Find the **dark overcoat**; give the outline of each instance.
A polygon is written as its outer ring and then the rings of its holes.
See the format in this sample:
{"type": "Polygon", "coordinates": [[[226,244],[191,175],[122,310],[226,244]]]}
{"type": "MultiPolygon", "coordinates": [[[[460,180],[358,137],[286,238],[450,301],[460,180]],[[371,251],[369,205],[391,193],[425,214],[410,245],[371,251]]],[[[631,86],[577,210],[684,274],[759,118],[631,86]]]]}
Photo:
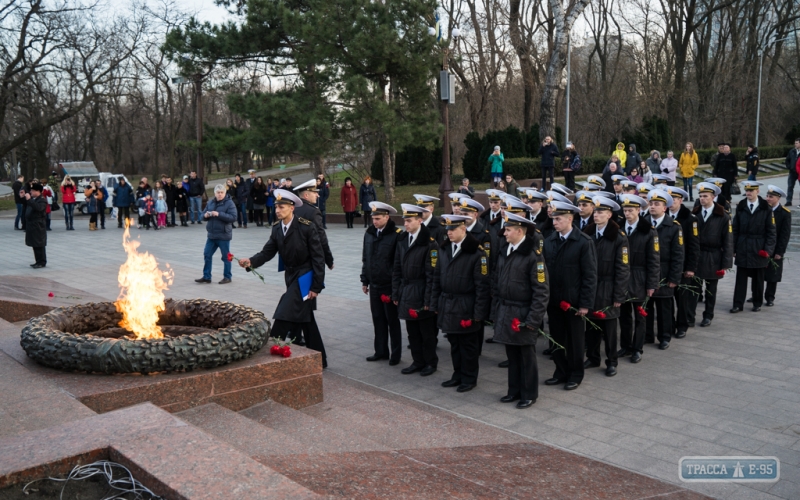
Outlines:
{"type": "Polygon", "coordinates": [[[474,333],[480,330],[488,316],[491,299],[491,288],[488,258],[475,237],[468,233],[461,243],[459,251],[454,257],[452,253],[452,242],[448,241],[441,248],[438,263],[435,267],[432,288],[431,309],[438,313],[437,321],[439,329],[448,334],[474,333]],[[471,325],[465,328],[460,323],[465,320],[472,320],[471,325]]]}
{"type": "Polygon", "coordinates": [[[628,283],[628,299],[638,303],[643,303],[647,296],[647,290],[657,290],[661,271],[659,250],[656,244],[658,234],[647,219],[640,217],[636,226],[628,238],[628,246],[630,266],[630,277],[628,283]]]}
{"type": "Polygon", "coordinates": [[[777,245],[776,229],[773,211],[767,202],[759,196],[757,206],[753,213],[750,212],[747,199],[743,199],[737,206],[736,213],[732,223],[734,242],[735,265],[744,268],[766,268],[769,263],[769,258],[758,256],[759,250],[765,250],[771,258],[777,245]]]}
{"type": "Polygon", "coordinates": [[[390,218],[378,237],[375,225],[369,227],[365,232],[362,253],[362,269],[360,278],[363,286],[371,286],[382,292],[386,290],[391,296],[392,282],[392,276],[394,265],[396,249],[400,234],[404,234],[402,229],[398,228],[390,218]]]}
{"type": "Polygon", "coordinates": [[[612,307],[615,302],[621,303],[625,301],[628,290],[628,284],[630,275],[629,262],[629,248],[627,238],[613,220],[609,220],[601,238],[596,237],[597,228],[594,221],[584,229],[584,233],[594,241],[597,261],[597,285],[594,303],[590,311],[604,311],[607,319],[614,319],[620,316],[620,307],[612,307]]]}
{"type": "Polygon", "coordinates": [[[545,260],[549,268],[554,271],[550,278],[550,302],[558,305],[562,301],[566,301],[573,307],[577,309],[583,308],[592,309],[595,299],[597,284],[597,262],[595,246],[591,238],[576,228],[572,229],[565,242],[561,242],[559,232],[554,232],[545,240],[543,245],[545,260]]]}
{"type": "Polygon", "coordinates": [[[330,269],[333,265],[333,261],[334,261],[327,237],[326,231],[323,225],[322,213],[319,208],[304,201],[303,205],[295,208],[294,212],[295,216],[303,218],[312,222],[316,228],[321,243],[324,256],[325,263],[330,269]]]}
{"type": "Polygon", "coordinates": [[[549,298],[549,275],[542,250],[535,239],[527,237],[514,252],[507,256],[507,244],[497,258],[497,266],[492,275],[493,316],[495,320],[494,327],[494,342],[511,345],[535,345],[540,325],[546,312],[549,298]],[[515,318],[526,325],[517,332],[510,327],[515,318]]]}
{"type": "Polygon", "coordinates": [[[765,280],[768,282],[780,282],[782,278],[782,272],[785,259],[784,259],[791,233],[791,213],[789,209],[783,206],[779,206],[774,211],[774,216],[776,228],[776,242],[774,255],[780,255],[781,259],[777,259],[768,265],[765,274],[765,280]]]}
{"type": "Polygon", "coordinates": [[[696,206],[693,211],[697,219],[699,234],[699,254],[696,272],[697,277],[706,280],[717,280],[723,278],[716,273],[731,268],[733,264],[733,236],[730,216],[720,204],[715,203],[706,221],[702,214],[703,206],[696,206]]]}
{"type": "Polygon", "coordinates": [[[283,233],[281,220],[272,225],[270,238],[260,252],[250,258],[251,267],[258,268],[279,253],[285,268],[285,282],[287,289],[280,299],[274,314],[274,319],[300,323],[310,322],[316,303],[316,299],[303,300],[298,278],[311,270],[313,274],[310,290],[320,294],[324,287],[325,266],[323,253],[318,233],[312,222],[306,219],[295,216],[292,221],[286,234],[283,233]]]}
{"type": "Polygon", "coordinates": [[[47,202],[45,196],[40,196],[26,201],[25,224],[26,222],[25,243],[27,246],[36,248],[41,247],[46,247],[47,243],[46,218],[47,202]]]}
{"type": "Polygon", "coordinates": [[[680,284],[683,271],[684,251],[682,230],[680,225],[667,213],[662,222],[656,230],[658,234],[655,241],[655,245],[659,250],[661,272],[660,273],[660,287],[657,287],[653,297],[658,298],[673,297],[675,288],[669,288],[669,283],[680,284]]]}
{"type": "Polygon", "coordinates": [[[423,319],[434,314],[425,308],[430,308],[434,270],[439,258],[439,247],[426,226],[422,223],[413,244],[409,247],[409,233],[405,230],[397,236],[398,240],[396,249],[392,275],[392,299],[398,302],[398,314],[400,319],[407,320],[423,319]],[[410,310],[416,310],[417,318],[411,317],[410,310]]]}
{"type": "Polygon", "coordinates": [[[696,272],[698,264],[700,246],[699,245],[699,229],[697,219],[689,208],[682,204],[675,219],[680,225],[682,230],[684,245],[684,256],[683,271],[696,272]]]}

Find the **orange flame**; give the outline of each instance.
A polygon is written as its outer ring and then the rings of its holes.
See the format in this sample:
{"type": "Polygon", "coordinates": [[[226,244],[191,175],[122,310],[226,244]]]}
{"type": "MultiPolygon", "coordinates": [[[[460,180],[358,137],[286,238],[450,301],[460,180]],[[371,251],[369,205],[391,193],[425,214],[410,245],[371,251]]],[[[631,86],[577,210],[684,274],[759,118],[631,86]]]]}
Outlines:
{"type": "Polygon", "coordinates": [[[154,256],[146,252],[140,254],[137,250],[140,245],[140,241],[130,241],[129,224],[126,224],[123,240],[123,246],[127,254],[127,260],[120,268],[118,279],[121,290],[118,299],[115,303],[117,311],[124,315],[118,326],[133,332],[138,340],[163,338],[163,333],[157,323],[159,318],[157,314],[165,309],[165,296],[163,292],[173,283],[173,272],[167,263],[167,271],[161,271],[154,256]]]}

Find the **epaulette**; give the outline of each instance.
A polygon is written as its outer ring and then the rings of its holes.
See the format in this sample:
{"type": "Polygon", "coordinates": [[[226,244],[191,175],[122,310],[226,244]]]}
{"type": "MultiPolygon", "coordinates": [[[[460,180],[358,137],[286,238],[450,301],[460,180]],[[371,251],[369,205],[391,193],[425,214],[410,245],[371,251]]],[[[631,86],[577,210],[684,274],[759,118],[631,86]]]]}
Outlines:
{"type": "Polygon", "coordinates": [[[398,227],[397,229],[396,227],[396,233],[401,233],[403,230],[402,229],[398,227]]]}
{"type": "Polygon", "coordinates": [[[541,234],[541,231],[537,228],[535,228],[535,230],[536,232],[541,234]]]}
{"type": "Polygon", "coordinates": [[[432,237],[430,237],[430,241],[434,241],[436,240],[432,237]]]}
{"type": "Polygon", "coordinates": [[[791,213],[791,210],[784,206],[782,206],[783,210],[784,210],[789,213],[791,213]]]}
{"type": "Polygon", "coordinates": [[[489,230],[487,229],[484,231],[487,233],[489,233],[489,230]]]}
{"type": "Polygon", "coordinates": [[[310,221],[301,217],[298,217],[298,222],[299,222],[305,225],[310,225],[311,223],[310,221]]]}

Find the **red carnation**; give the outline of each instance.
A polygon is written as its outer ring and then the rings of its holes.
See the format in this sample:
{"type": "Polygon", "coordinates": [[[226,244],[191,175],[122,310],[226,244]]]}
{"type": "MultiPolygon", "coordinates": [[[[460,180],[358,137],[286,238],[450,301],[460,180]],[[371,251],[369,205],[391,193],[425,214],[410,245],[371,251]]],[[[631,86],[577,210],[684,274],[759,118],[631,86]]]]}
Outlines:
{"type": "Polygon", "coordinates": [[[49,295],[47,296],[51,298],[55,296],[53,292],[49,292],[48,294],[49,295]]]}
{"type": "Polygon", "coordinates": [[[287,358],[291,356],[291,351],[289,346],[288,345],[283,347],[280,354],[283,356],[281,357],[287,358]]]}
{"type": "Polygon", "coordinates": [[[637,306],[637,313],[644,317],[648,316],[648,314],[645,309],[645,308],[641,306],[637,306]]]}
{"type": "Polygon", "coordinates": [[[408,313],[411,318],[413,319],[417,319],[418,317],[418,311],[414,309],[409,309],[408,313]]]}
{"type": "Polygon", "coordinates": [[[571,304],[565,301],[561,301],[559,306],[562,310],[566,312],[567,311],[572,307],[571,304]]]}
{"type": "Polygon", "coordinates": [[[232,253],[228,253],[227,256],[228,261],[232,261],[234,259],[234,255],[232,253]]]}
{"type": "Polygon", "coordinates": [[[270,349],[270,353],[273,355],[280,355],[281,353],[281,347],[277,345],[273,345],[270,349]]]}
{"type": "Polygon", "coordinates": [[[511,327],[513,331],[518,332],[520,331],[520,325],[522,324],[518,318],[514,318],[511,323],[511,327]]]}
{"type": "Polygon", "coordinates": [[[596,311],[592,313],[593,317],[594,317],[598,319],[606,319],[606,315],[605,312],[601,311],[596,311]]]}
{"type": "Polygon", "coordinates": [[[460,323],[462,328],[468,328],[472,326],[472,321],[471,319],[467,319],[465,320],[461,320],[461,322],[460,323]]]}
{"type": "Polygon", "coordinates": [[[759,250],[758,252],[758,256],[764,258],[769,258],[769,253],[764,250],[759,250]]]}
{"type": "Polygon", "coordinates": [[[716,274],[716,276],[721,278],[722,277],[725,275],[725,270],[717,270],[715,274],[716,274]]]}
{"type": "Polygon", "coordinates": [[[380,298],[382,302],[387,304],[391,302],[391,300],[390,296],[383,294],[382,294],[380,298]]]}

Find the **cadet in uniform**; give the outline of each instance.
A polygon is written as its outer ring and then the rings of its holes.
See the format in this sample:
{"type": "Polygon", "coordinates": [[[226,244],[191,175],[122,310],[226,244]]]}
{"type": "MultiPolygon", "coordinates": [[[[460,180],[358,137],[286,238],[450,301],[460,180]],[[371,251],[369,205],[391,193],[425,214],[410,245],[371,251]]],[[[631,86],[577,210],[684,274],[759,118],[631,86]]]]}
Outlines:
{"type": "Polygon", "coordinates": [[[752,181],[744,181],[743,185],[746,191],[746,198],[739,202],[733,222],[734,250],[735,265],[737,266],[732,313],[737,313],[743,310],[747,289],[747,278],[752,278],[753,311],[760,311],[763,301],[763,294],[765,271],[775,250],[777,238],[774,214],[772,208],[759,194],[760,182],[752,181]]]}
{"type": "Polygon", "coordinates": [[[668,186],[668,182],[671,181],[670,177],[664,174],[653,174],[653,184],[656,189],[666,189],[668,186]]]}
{"type": "Polygon", "coordinates": [[[600,329],[589,326],[586,333],[587,358],[583,368],[598,367],[601,359],[600,348],[601,341],[605,343],[606,365],[606,376],[616,376],[618,350],[617,319],[620,313],[620,306],[625,300],[628,291],[629,271],[629,254],[627,238],[618,225],[612,220],[614,212],[620,209],[619,205],[612,200],[602,196],[595,196],[592,201],[595,205],[593,221],[582,231],[594,241],[597,263],[597,282],[595,296],[589,317],[600,329]]]}
{"type": "Polygon", "coordinates": [[[494,189],[486,189],[486,193],[489,199],[489,208],[479,216],[487,229],[491,223],[497,218],[502,216],[502,210],[501,208],[502,196],[506,194],[502,191],[494,189]]]}
{"type": "Polygon", "coordinates": [[[701,292],[701,287],[696,285],[695,274],[697,270],[699,251],[699,234],[697,220],[689,209],[683,205],[683,201],[688,200],[689,195],[685,190],[672,186],[665,186],[665,190],[673,197],[673,203],[669,210],[669,215],[680,224],[684,240],[684,256],[683,273],[681,279],[681,284],[691,289],[679,288],[675,289],[676,315],[674,337],[679,338],[685,337],[688,328],[695,326],[695,319],[694,310],[691,306],[694,297],[701,292]]]}
{"type": "Polygon", "coordinates": [[[649,192],[648,196],[649,206],[649,220],[658,233],[656,243],[659,250],[661,269],[659,286],[648,303],[646,323],[647,324],[646,341],[653,342],[654,334],[654,322],[657,322],[658,331],[659,349],[664,350],[668,348],[674,328],[673,320],[674,316],[674,290],[681,281],[684,257],[683,236],[680,225],[676,222],[666,212],[672,205],[673,199],[665,190],[656,189],[649,192]],[[653,314],[658,317],[654,321],[653,314]]]}
{"type": "Polygon", "coordinates": [[[438,262],[435,268],[432,288],[431,309],[438,314],[437,327],[445,333],[451,345],[451,356],[454,370],[451,378],[442,383],[442,387],[457,387],[457,392],[468,392],[476,386],[479,368],[479,351],[482,341],[481,332],[489,311],[491,286],[489,274],[489,261],[476,238],[467,232],[465,224],[472,221],[471,217],[462,215],[445,215],[442,219],[449,239],[441,248],[438,262]]]}
{"type": "Polygon", "coordinates": [[[546,237],[553,232],[552,222],[545,208],[549,201],[548,195],[538,191],[533,188],[529,188],[526,193],[527,197],[527,203],[531,210],[529,214],[529,219],[535,224],[536,229],[540,231],[543,237],[546,237]]]}
{"type": "Polygon", "coordinates": [[[417,206],[426,209],[422,223],[426,226],[431,236],[438,245],[442,245],[446,240],[447,237],[444,229],[437,218],[433,216],[434,210],[435,209],[434,202],[439,201],[439,198],[427,195],[419,194],[414,194],[417,206]]]}
{"type": "Polygon", "coordinates": [[[390,367],[400,363],[402,351],[402,335],[397,306],[392,295],[392,276],[398,239],[402,232],[389,217],[396,213],[396,209],[385,203],[374,201],[370,202],[372,225],[365,231],[362,255],[362,270],[361,275],[362,291],[369,296],[375,337],[374,342],[374,354],[366,358],[368,362],[389,359],[390,367]]]}
{"type": "Polygon", "coordinates": [[[239,266],[247,268],[258,268],[279,254],[285,268],[285,283],[288,289],[281,297],[275,311],[271,335],[284,340],[290,331],[296,333],[302,331],[306,332],[306,344],[308,348],[321,352],[323,368],[327,366],[327,359],[322,339],[317,330],[309,329],[309,323],[312,319],[317,297],[324,287],[325,267],[324,255],[318,231],[311,221],[294,215],[294,209],[304,203],[293,192],[277,188],[274,192],[275,200],[275,211],[279,221],[272,226],[270,238],[260,252],[247,259],[239,259],[239,266]],[[306,298],[299,282],[300,278],[311,271],[311,282],[306,298]]]}
{"type": "Polygon", "coordinates": [[[637,183],[627,179],[620,181],[620,183],[622,190],[622,194],[628,194],[637,195],[637,183]]]}
{"type": "MultiPolygon", "coordinates": [[[[696,276],[704,282],[706,293],[705,308],[700,326],[705,327],[710,325],[714,317],[714,312],[717,295],[718,280],[724,277],[726,270],[733,266],[733,236],[730,216],[719,203],[714,202],[722,191],[716,184],[702,182],[697,185],[699,204],[692,210],[697,220],[699,234],[699,252],[696,276]]],[[[689,297],[691,310],[691,318],[695,316],[699,295],[693,295],[689,297]]]]}
{"type": "Polygon", "coordinates": [[[550,298],[547,310],[549,321],[549,331],[554,340],[565,348],[553,351],[553,357],[556,367],[553,377],[545,381],[546,385],[564,384],[564,390],[574,390],[579,386],[584,376],[584,317],[594,304],[597,282],[597,263],[594,244],[590,237],[582,233],[573,226],[573,218],[578,211],[574,205],[551,200],[553,222],[555,231],[544,241],[544,256],[549,268],[558,270],[550,279],[550,298]],[[566,310],[562,309],[562,301],[571,307],[566,310]]]}
{"type": "Polygon", "coordinates": [[[769,185],[766,200],[773,211],[776,228],[776,244],[773,257],[774,263],[770,263],[765,270],[765,279],[766,283],[765,294],[765,305],[770,307],[774,305],[777,283],[781,281],[784,257],[790,237],[791,231],[791,213],[789,209],[780,204],[780,197],[787,195],[783,190],[773,185],[769,185]]]}
{"type": "Polygon", "coordinates": [[[542,250],[533,238],[527,236],[536,229],[527,218],[508,212],[505,216],[505,232],[506,244],[498,259],[497,268],[492,275],[492,295],[495,299],[495,342],[504,344],[508,360],[508,392],[500,401],[507,403],[518,401],[516,408],[526,408],[535,403],[538,397],[538,371],[535,348],[539,328],[547,308],[549,293],[549,280],[542,250]]]}
{"type": "Polygon", "coordinates": [[[412,364],[400,371],[404,374],[420,372],[423,377],[433,374],[438,367],[438,358],[436,354],[437,338],[436,316],[430,310],[434,269],[437,264],[439,253],[439,246],[433,238],[428,227],[422,223],[424,214],[429,210],[416,205],[402,204],[405,232],[399,233],[392,276],[392,297],[398,307],[398,316],[405,321],[412,357],[412,364]]]}
{"type": "Polygon", "coordinates": [[[659,250],[657,243],[658,235],[649,220],[639,216],[641,209],[648,206],[648,202],[639,196],[628,194],[622,194],[621,201],[626,220],[623,227],[628,240],[630,276],[628,283],[628,300],[620,307],[620,350],[617,357],[631,356],[631,363],[640,363],[643,352],[646,326],[645,317],[639,312],[645,300],[653,295],[658,286],[661,271],[659,250]]]}
{"type": "Polygon", "coordinates": [[[588,191],[583,190],[577,192],[575,195],[575,202],[579,210],[579,217],[574,222],[580,231],[582,231],[593,222],[594,205],[593,198],[596,194],[588,191]]]}
{"type": "MultiPolygon", "coordinates": [[[[490,233],[489,229],[479,217],[479,213],[484,212],[484,207],[478,202],[468,197],[462,197],[460,201],[459,208],[460,214],[470,218],[465,223],[467,232],[475,238],[484,252],[487,258],[491,261],[492,245],[490,233]]],[[[478,335],[480,339],[478,352],[481,354],[484,340],[485,326],[484,322],[481,322],[478,335]]],[[[486,319],[491,319],[489,314],[486,319]]]]}
{"type": "MultiPolygon", "coordinates": [[[[714,198],[713,202],[721,205],[726,212],[730,214],[731,210],[731,206],[729,201],[725,197],[721,197],[718,195],[714,198]]],[[[721,195],[723,186],[727,181],[722,178],[718,178],[712,177],[710,178],[706,178],[704,182],[713,184],[720,188],[720,193],[721,195]]],[[[695,200],[694,208],[700,205],[699,200],[695,200]]]]}

